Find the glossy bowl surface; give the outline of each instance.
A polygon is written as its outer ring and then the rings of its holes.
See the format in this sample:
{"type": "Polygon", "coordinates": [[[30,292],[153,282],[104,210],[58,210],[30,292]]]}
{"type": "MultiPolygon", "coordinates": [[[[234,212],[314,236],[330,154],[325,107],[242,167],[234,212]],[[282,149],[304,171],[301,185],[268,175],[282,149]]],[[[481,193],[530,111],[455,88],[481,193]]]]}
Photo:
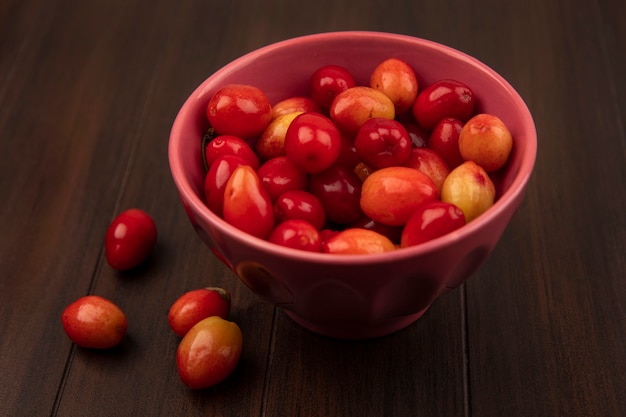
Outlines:
{"type": "Polygon", "coordinates": [[[309,35],[279,42],[256,50],[228,64],[213,74],[192,92],[181,108],[172,127],[169,145],[169,157],[171,172],[181,199],[194,229],[214,254],[233,270],[252,291],[272,304],[280,306],[294,321],[315,332],[332,337],[351,339],[379,337],[402,329],[417,320],[441,294],[462,284],[483,262],[492,251],[523,199],[536,157],[537,141],[534,122],[524,101],[511,85],[496,72],[472,57],[446,46],[426,40],[402,35],[374,32],[336,32],[309,35]],[[251,84],[263,89],[272,103],[291,96],[307,95],[308,79],[314,69],[330,63],[345,66],[354,74],[358,84],[367,85],[372,71],[379,62],[390,57],[403,59],[415,68],[421,88],[439,79],[450,78],[464,82],[472,88],[477,98],[477,111],[495,114],[507,124],[514,138],[514,148],[506,168],[492,177],[497,191],[497,202],[483,215],[455,232],[421,245],[379,255],[333,255],[312,253],[285,248],[251,236],[231,226],[209,210],[202,201],[204,176],[200,148],[201,137],[208,127],[204,113],[209,99],[216,90],[229,83],[251,84]]]}

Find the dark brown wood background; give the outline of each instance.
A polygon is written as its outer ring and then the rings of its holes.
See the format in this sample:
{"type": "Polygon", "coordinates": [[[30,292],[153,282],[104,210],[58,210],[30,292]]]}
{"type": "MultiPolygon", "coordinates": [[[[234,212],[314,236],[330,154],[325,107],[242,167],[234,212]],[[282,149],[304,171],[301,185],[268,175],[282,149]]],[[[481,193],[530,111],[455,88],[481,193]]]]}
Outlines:
{"type": "Polygon", "coordinates": [[[0,0],[0,415],[5,416],[481,416],[520,416],[617,417],[626,415],[626,2],[615,0],[433,1],[415,0],[219,1],[77,0],[0,0]],[[488,261],[467,284],[438,300],[423,318],[403,331],[376,340],[349,342],[333,340],[310,333],[255,296],[206,250],[189,226],[170,176],[167,158],[168,132],[181,103],[204,78],[236,57],[268,43],[307,33],[357,29],[395,32],[427,38],[470,53],[503,74],[519,91],[534,114],[539,140],[538,158],[526,199],[488,261]],[[233,293],[233,319],[241,325],[245,344],[241,364],[226,382],[210,390],[192,392],[179,381],[174,360],[178,339],[167,327],[168,306],[184,291],[207,285],[223,285],[233,293]],[[111,298],[125,310],[131,326],[121,347],[98,353],[74,347],[61,329],[60,314],[66,305],[88,292],[111,298]],[[159,228],[159,243],[149,264],[133,273],[117,274],[103,260],[103,235],[108,224],[121,209],[139,206],[152,214],[159,228]]]}

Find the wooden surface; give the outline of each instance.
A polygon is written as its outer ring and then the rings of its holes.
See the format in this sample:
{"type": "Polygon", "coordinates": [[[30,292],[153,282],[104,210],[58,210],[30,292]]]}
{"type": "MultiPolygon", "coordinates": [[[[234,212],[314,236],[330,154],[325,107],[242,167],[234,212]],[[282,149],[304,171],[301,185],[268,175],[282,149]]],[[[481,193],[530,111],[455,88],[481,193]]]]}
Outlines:
{"type": "Polygon", "coordinates": [[[198,416],[521,416],[626,416],[626,5],[619,0],[431,1],[293,1],[0,0],[0,377],[0,416],[198,416]],[[340,342],[310,333],[255,296],[206,250],[188,223],[170,176],[167,158],[168,133],[180,104],[204,78],[236,57],[268,43],[307,33],[355,29],[396,32],[435,40],[475,56],[505,76],[524,97],[535,119],[539,140],[538,158],[525,201],[489,259],[467,284],[436,301],[425,317],[403,331],[373,341],[340,342]],[[227,381],[212,389],[193,393],[179,381],[174,360],[178,339],[167,327],[168,306],[184,291],[207,285],[223,285],[233,293],[232,317],[243,329],[245,347],[240,365],[227,381]],[[124,309],[131,325],[121,347],[98,353],[73,346],[62,330],[59,316],[66,305],[88,292],[108,297],[124,309]],[[159,242],[150,263],[126,275],[114,272],[103,259],[103,235],[114,215],[132,206],[151,212],[159,228],[159,242]]]}

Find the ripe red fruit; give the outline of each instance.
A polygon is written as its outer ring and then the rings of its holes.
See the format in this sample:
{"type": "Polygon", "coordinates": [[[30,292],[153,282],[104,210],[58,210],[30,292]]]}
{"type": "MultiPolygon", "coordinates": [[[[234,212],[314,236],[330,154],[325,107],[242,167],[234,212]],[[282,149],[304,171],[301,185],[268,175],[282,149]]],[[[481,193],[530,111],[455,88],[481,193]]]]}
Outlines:
{"type": "Polygon", "coordinates": [[[258,157],[248,143],[242,139],[231,135],[219,135],[208,143],[205,149],[205,159],[208,166],[210,167],[215,160],[224,155],[230,155],[237,156],[243,159],[251,166],[255,169],[258,169],[260,163],[258,157]]]}
{"type": "Polygon", "coordinates": [[[243,341],[241,330],[236,323],[222,319],[218,316],[212,316],[202,320],[192,327],[182,339],[177,349],[176,360],[179,377],[184,384],[191,389],[201,389],[213,386],[223,381],[233,372],[241,356],[243,341]]]}
{"type": "Polygon", "coordinates": [[[330,119],[336,124],[340,131],[349,136],[355,135],[360,127],[369,119],[377,117],[391,119],[395,119],[395,108],[394,104],[385,94],[378,90],[365,86],[355,86],[340,93],[333,101],[329,110],[330,119]]]}
{"type": "Polygon", "coordinates": [[[248,164],[249,162],[238,156],[232,155],[225,155],[216,159],[211,165],[205,177],[204,190],[205,200],[209,209],[221,217],[223,214],[224,194],[227,183],[234,170],[239,166],[248,164]]]}
{"type": "Polygon", "coordinates": [[[412,148],[410,157],[405,166],[416,169],[431,178],[437,187],[438,191],[441,192],[443,183],[450,172],[450,168],[441,156],[431,149],[425,148],[412,148]]]}
{"type": "Polygon", "coordinates": [[[402,124],[395,120],[380,118],[373,118],[366,121],[358,131],[354,143],[356,151],[362,162],[371,168],[378,169],[398,165],[402,165],[409,159],[411,151],[411,140],[407,131],[402,124]]]}
{"type": "Polygon", "coordinates": [[[311,97],[317,104],[321,108],[327,110],[329,109],[334,98],[341,92],[356,85],[355,79],[349,70],[341,66],[335,65],[327,65],[317,69],[311,76],[309,84],[309,93],[311,97]]]}
{"type": "Polygon", "coordinates": [[[271,242],[283,246],[296,249],[313,252],[320,252],[322,245],[321,237],[317,228],[307,221],[299,219],[289,219],[277,225],[271,233],[268,239],[271,242]]]}
{"type": "Polygon", "coordinates": [[[328,239],[324,241],[322,248],[323,253],[336,254],[348,254],[352,255],[361,254],[372,254],[388,252],[395,250],[395,245],[385,236],[375,231],[361,228],[349,228],[339,232],[328,239]]]}
{"type": "Polygon", "coordinates": [[[420,125],[431,131],[439,121],[447,117],[457,118],[463,122],[467,121],[472,115],[474,111],[474,105],[475,99],[472,90],[465,84],[455,80],[439,80],[432,84],[419,93],[413,105],[412,111],[415,118],[420,125]]]}
{"type": "Polygon", "coordinates": [[[262,239],[266,239],[273,228],[274,224],[273,207],[269,195],[261,183],[255,171],[248,165],[241,165],[234,170],[227,183],[224,195],[223,217],[225,221],[243,231],[262,239]]]}
{"type": "Polygon", "coordinates": [[[271,105],[264,92],[255,86],[240,84],[230,84],[219,89],[211,98],[208,104],[206,114],[209,122],[218,134],[236,136],[246,140],[258,136],[267,126],[272,118],[271,105]]]}
{"type": "Polygon", "coordinates": [[[62,323],[65,333],[76,344],[84,348],[107,349],[118,345],[127,331],[128,323],[125,315],[119,307],[110,301],[100,296],[88,295],[78,299],[66,307],[62,314],[62,323]]]}
{"type": "Polygon", "coordinates": [[[151,216],[144,211],[139,209],[133,208],[120,213],[110,224],[105,235],[105,254],[108,264],[113,268],[120,271],[131,269],[141,264],[148,256],[156,244],[157,238],[157,230],[156,225],[151,216]]]}
{"type": "Polygon", "coordinates": [[[389,97],[395,106],[396,115],[400,115],[411,109],[412,105],[416,98],[418,90],[418,82],[415,74],[410,65],[400,59],[394,58],[389,58],[380,63],[373,71],[370,78],[370,86],[382,92],[389,97]]]}
{"type": "Polygon", "coordinates": [[[272,117],[275,119],[283,115],[298,112],[321,112],[322,111],[318,104],[310,97],[302,96],[295,96],[280,101],[272,106],[272,117]]]}
{"type": "Polygon", "coordinates": [[[317,230],[321,230],[325,224],[326,216],[324,209],[319,199],[309,192],[304,190],[288,190],[281,194],[274,203],[275,223],[280,223],[290,219],[297,219],[304,220],[312,224],[317,230]]]}
{"type": "Polygon", "coordinates": [[[285,148],[286,156],[299,168],[308,173],[317,173],[326,169],[336,161],[340,153],[341,147],[341,135],[338,129],[331,120],[319,113],[310,113],[301,113],[292,121],[287,130],[285,138],[285,148]]]}
{"type": "Polygon", "coordinates": [[[171,306],[168,315],[168,324],[175,334],[182,337],[198,322],[207,317],[216,316],[227,319],[230,312],[231,304],[231,297],[229,292],[222,288],[216,287],[207,287],[189,291],[180,296],[171,306]]]}
{"type": "Polygon", "coordinates": [[[437,199],[440,196],[435,184],[428,176],[413,168],[396,166],[377,170],[367,177],[363,184],[360,203],[363,211],[368,217],[380,223],[392,226],[401,226],[405,224],[412,213],[423,203],[437,199]]]}
{"type": "Polygon", "coordinates": [[[459,141],[460,133],[463,127],[463,122],[455,118],[444,118],[436,125],[431,134],[428,143],[428,147],[437,153],[448,165],[452,169],[460,165],[464,161],[460,152],[459,141]]]}
{"type": "Polygon", "coordinates": [[[433,201],[422,205],[411,215],[404,228],[401,237],[401,247],[405,247],[417,245],[442,236],[455,230],[466,224],[465,217],[463,211],[453,204],[440,201],[433,201]]]}
{"type": "Polygon", "coordinates": [[[278,156],[263,163],[257,172],[257,174],[263,186],[267,191],[272,201],[274,201],[283,193],[290,190],[304,190],[307,188],[308,178],[307,174],[299,168],[290,160],[285,156],[278,156]]]}
{"type": "Polygon", "coordinates": [[[318,174],[311,175],[309,178],[309,186],[308,190],[319,199],[326,213],[327,220],[340,224],[347,224],[356,221],[362,217],[363,213],[360,207],[360,199],[362,183],[359,177],[351,170],[341,166],[333,165],[328,169],[318,174]]]}
{"type": "Polygon", "coordinates": [[[508,128],[502,120],[495,115],[487,114],[479,114],[472,117],[464,126],[459,136],[459,151],[464,160],[470,160],[475,162],[488,172],[493,172],[498,170],[504,166],[507,162],[513,146],[513,141],[512,136],[508,128]]]}

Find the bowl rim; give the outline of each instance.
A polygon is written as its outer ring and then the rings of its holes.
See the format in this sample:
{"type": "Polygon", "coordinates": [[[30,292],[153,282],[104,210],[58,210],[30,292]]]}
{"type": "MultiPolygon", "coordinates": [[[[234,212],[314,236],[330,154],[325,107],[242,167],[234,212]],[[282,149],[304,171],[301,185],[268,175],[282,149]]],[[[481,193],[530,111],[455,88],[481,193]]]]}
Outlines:
{"type": "Polygon", "coordinates": [[[461,241],[465,238],[479,232],[492,218],[497,217],[523,193],[532,174],[536,159],[537,147],[537,137],[535,124],[527,105],[512,85],[493,69],[476,58],[449,46],[430,40],[413,36],[386,32],[368,31],[337,31],[303,35],[268,44],[245,54],[233,60],[214,72],[192,91],[185,100],[174,120],[170,133],[168,147],[168,157],[172,176],[181,197],[195,215],[201,217],[204,222],[211,224],[222,233],[259,251],[279,257],[288,257],[295,261],[344,265],[357,263],[363,265],[371,264],[390,263],[400,260],[413,258],[434,252],[441,248],[461,241]],[[377,39],[408,42],[429,49],[433,49],[479,68],[486,74],[501,84],[517,107],[522,110],[523,125],[528,127],[526,151],[522,156],[518,174],[514,178],[507,189],[487,211],[488,215],[482,215],[455,231],[421,244],[378,254],[334,254],[310,252],[281,246],[251,235],[236,228],[211,211],[196,193],[186,179],[179,147],[182,138],[183,120],[194,116],[186,113],[186,108],[202,94],[213,79],[220,77],[224,73],[243,67],[259,57],[296,42],[321,42],[355,38],[366,39],[377,39]]]}

